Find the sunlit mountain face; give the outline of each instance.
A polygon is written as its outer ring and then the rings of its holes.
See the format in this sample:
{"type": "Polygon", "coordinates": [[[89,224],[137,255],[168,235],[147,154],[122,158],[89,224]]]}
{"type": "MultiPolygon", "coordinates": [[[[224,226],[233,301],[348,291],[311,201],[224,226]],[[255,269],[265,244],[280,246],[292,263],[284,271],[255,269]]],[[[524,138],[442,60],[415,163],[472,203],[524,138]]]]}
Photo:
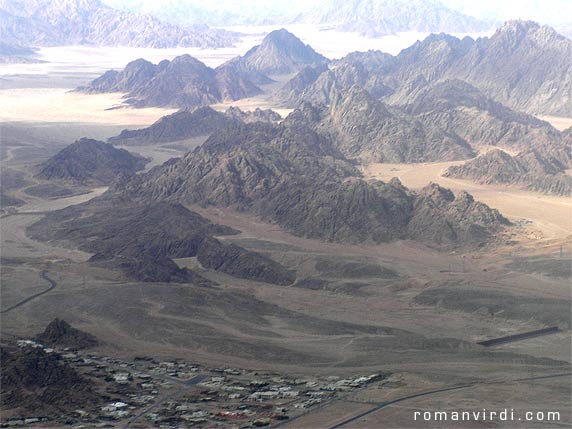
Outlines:
{"type": "Polygon", "coordinates": [[[82,0],[0,0],[0,324],[0,427],[49,427],[234,428],[267,427],[316,428],[525,427],[570,426],[572,231],[572,40],[568,37],[569,2],[350,0],[321,2],[82,0]]]}

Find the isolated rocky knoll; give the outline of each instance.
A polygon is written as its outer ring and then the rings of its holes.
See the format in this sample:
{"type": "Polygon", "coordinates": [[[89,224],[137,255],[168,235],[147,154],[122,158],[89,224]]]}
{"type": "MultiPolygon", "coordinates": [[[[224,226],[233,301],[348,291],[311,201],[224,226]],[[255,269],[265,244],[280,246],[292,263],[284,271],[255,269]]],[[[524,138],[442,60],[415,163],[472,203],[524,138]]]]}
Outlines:
{"type": "Polygon", "coordinates": [[[572,111],[572,41],[558,34],[552,28],[527,21],[509,21],[497,30],[492,37],[475,40],[466,37],[462,40],[446,34],[434,34],[404,50],[397,57],[374,51],[366,53],[353,53],[332,63],[330,69],[314,77],[306,76],[306,86],[300,86],[301,76],[294,78],[298,81],[297,92],[292,89],[282,94],[284,103],[294,106],[308,97],[322,96],[327,99],[332,87],[339,89],[356,83],[372,91],[373,96],[383,96],[391,92],[406,92],[409,87],[418,87],[421,79],[430,82],[443,79],[458,79],[473,85],[485,95],[513,109],[533,114],[569,116],[572,111]]]}
{"type": "Polygon", "coordinates": [[[96,392],[94,384],[64,362],[60,355],[54,352],[48,353],[41,348],[27,347],[23,348],[9,347],[2,347],[0,351],[1,379],[2,393],[0,403],[4,409],[18,409],[36,415],[60,416],[62,411],[69,412],[75,409],[92,410],[102,403],[103,399],[96,392]]]}
{"type": "Polygon", "coordinates": [[[152,197],[145,201],[134,202],[128,198],[117,198],[107,195],[86,203],[50,213],[44,218],[30,227],[28,231],[34,238],[45,241],[70,242],[95,255],[89,261],[94,265],[120,270],[128,277],[140,281],[163,282],[187,282],[205,286],[211,283],[191,270],[181,269],[171,259],[195,257],[203,267],[221,271],[237,277],[279,284],[288,284],[294,281],[294,274],[267,257],[218,240],[213,236],[236,234],[236,230],[211,223],[206,219],[177,203],[153,201],[152,197]]]}
{"type": "Polygon", "coordinates": [[[171,161],[144,174],[138,175],[114,186],[110,193],[144,201],[167,201],[207,205],[229,206],[258,214],[267,221],[274,222],[299,235],[333,241],[359,243],[376,243],[398,239],[417,239],[430,244],[448,247],[481,245],[493,239],[493,235],[509,223],[499,213],[463,194],[456,197],[448,191],[432,184],[420,193],[414,193],[395,180],[388,183],[364,181],[352,162],[348,161],[327,134],[319,133],[314,125],[321,120],[317,114],[314,123],[306,119],[313,111],[311,106],[304,110],[296,110],[279,124],[257,123],[234,126],[212,134],[203,145],[180,159],[171,161]]]}
{"type": "Polygon", "coordinates": [[[57,318],[48,324],[43,332],[37,335],[35,339],[42,344],[46,346],[55,346],[63,348],[69,347],[75,349],[81,349],[93,347],[99,345],[99,341],[92,335],[77,329],[73,327],[64,320],[63,320],[57,318]]]}
{"type": "Polygon", "coordinates": [[[121,175],[130,175],[143,169],[148,160],[123,149],[118,149],[109,144],[88,138],[83,138],[63,149],[45,162],[39,165],[39,171],[35,177],[46,180],[60,180],[85,185],[102,185],[110,183],[121,175]]]}
{"type": "Polygon", "coordinates": [[[217,48],[230,46],[238,40],[237,35],[223,30],[211,29],[205,26],[183,27],[165,23],[151,16],[134,14],[114,9],[97,0],[0,0],[0,38],[3,42],[35,46],[61,46],[80,45],[103,46],[122,46],[156,48],[191,47],[217,48]]]}
{"type": "Polygon", "coordinates": [[[295,72],[306,66],[325,63],[327,60],[286,30],[276,30],[267,35],[259,46],[255,46],[243,56],[235,58],[214,69],[208,67],[198,60],[188,55],[179,56],[171,61],[165,60],[156,65],[142,59],[131,62],[121,71],[110,70],[86,86],[76,90],[89,93],[126,92],[126,103],[138,107],[156,106],[161,107],[177,107],[184,108],[200,106],[226,101],[232,101],[260,94],[262,91],[258,85],[273,82],[266,74],[283,74],[295,72]]]}

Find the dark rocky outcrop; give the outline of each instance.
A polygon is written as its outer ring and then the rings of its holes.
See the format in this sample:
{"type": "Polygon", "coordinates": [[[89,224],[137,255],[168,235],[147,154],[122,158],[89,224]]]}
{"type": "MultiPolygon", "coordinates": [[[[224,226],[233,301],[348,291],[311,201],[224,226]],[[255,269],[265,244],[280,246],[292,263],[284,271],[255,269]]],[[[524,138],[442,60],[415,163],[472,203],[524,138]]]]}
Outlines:
{"type": "Polygon", "coordinates": [[[144,168],[147,161],[146,159],[122,149],[118,149],[103,142],[87,138],[83,138],[63,149],[51,158],[39,166],[39,171],[35,177],[46,180],[61,180],[81,184],[97,185],[102,184],[109,184],[121,175],[130,175],[144,168]]]}
{"type": "Polygon", "coordinates": [[[216,111],[209,107],[200,107],[193,110],[182,110],[172,114],[163,117],[148,127],[135,130],[124,130],[117,136],[109,138],[108,142],[115,145],[140,145],[172,142],[209,135],[236,122],[232,115],[226,115],[216,111]]]}
{"type": "Polygon", "coordinates": [[[244,111],[236,107],[229,107],[224,113],[216,111],[208,106],[196,108],[192,110],[186,109],[163,117],[148,127],[135,130],[123,130],[119,135],[109,138],[108,142],[114,145],[141,145],[173,142],[200,137],[208,137],[214,132],[226,128],[236,126],[240,123],[263,122],[273,123],[282,120],[281,116],[272,110],[256,109],[252,111],[244,111]]]}
{"type": "Polygon", "coordinates": [[[436,184],[430,184],[419,192],[416,196],[414,204],[413,216],[407,226],[410,236],[421,241],[437,244],[447,244],[459,242],[479,245],[488,241],[497,232],[501,231],[504,226],[509,226],[510,222],[497,211],[480,202],[475,201],[471,195],[464,191],[455,196],[451,191],[436,184]]]}
{"type": "MultiPolygon", "coordinates": [[[[331,133],[339,148],[346,156],[368,162],[420,162],[452,160],[470,158],[474,153],[472,148],[463,140],[455,134],[446,132],[434,124],[424,123],[375,99],[359,86],[353,86],[346,91],[333,93],[330,107],[306,116],[319,116],[319,120],[314,122],[314,126],[326,133],[331,133]]],[[[312,109],[308,105],[302,111],[312,109]]]]}
{"type": "Polygon", "coordinates": [[[145,203],[107,196],[84,204],[49,213],[45,218],[30,227],[28,231],[34,238],[45,241],[71,242],[81,249],[95,254],[90,260],[91,264],[121,271],[127,276],[135,280],[151,282],[187,282],[203,286],[213,284],[191,270],[179,268],[171,259],[178,258],[197,257],[203,266],[224,272],[238,277],[278,284],[285,284],[293,282],[293,275],[285,268],[265,256],[234,246],[229,246],[219,242],[214,236],[233,234],[238,232],[230,228],[213,224],[203,217],[179,204],[162,201],[156,202],[149,198],[145,203]],[[228,257],[227,262],[221,263],[217,262],[228,257]]]}
{"type": "Polygon", "coordinates": [[[97,253],[89,259],[89,263],[94,266],[118,271],[122,273],[129,279],[142,282],[165,283],[188,283],[200,286],[210,286],[215,284],[189,269],[181,268],[171,259],[167,257],[159,257],[142,254],[135,256],[127,256],[115,254],[107,254],[97,253]]]}
{"type": "Polygon", "coordinates": [[[46,346],[55,346],[65,348],[81,349],[94,347],[100,344],[97,338],[90,334],[79,330],[70,326],[65,320],[55,319],[49,323],[44,331],[36,336],[37,341],[46,346]]]}
{"type": "Polygon", "coordinates": [[[432,123],[458,135],[475,147],[490,145],[522,150],[552,145],[560,145],[561,136],[559,132],[548,123],[528,114],[516,112],[486,96],[480,91],[468,83],[455,79],[419,85],[418,89],[412,90],[404,101],[404,111],[415,116],[424,123],[432,123]]]}
{"type": "Polygon", "coordinates": [[[439,205],[433,204],[431,198],[411,192],[397,181],[369,183],[359,178],[360,174],[329,138],[307,125],[306,118],[317,112],[309,106],[306,111],[296,110],[279,125],[258,123],[246,124],[214,134],[201,146],[181,159],[160,167],[117,186],[109,192],[130,196],[135,199],[177,201],[195,204],[227,206],[256,213],[269,222],[275,222],[298,235],[333,241],[357,243],[376,243],[398,239],[417,239],[427,243],[448,247],[463,246],[478,246],[490,241],[495,233],[507,226],[508,222],[495,211],[465,195],[442,198],[439,205]],[[435,222],[434,217],[450,224],[444,233],[442,223],[435,222]],[[460,216],[463,212],[470,215],[465,219],[460,216]]]}
{"type": "Polygon", "coordinates": [[[283,266],[258,253],[246,251],[242,248],[233,244],[228,244],[212,239],[207,239],[202,242],[197,254],[197,260],[206,268],[217,270],[236,277],[250,279],[255,279],[264,282],[285,285],[292,284],[295,280],[295,273],[285,270],[283,266]]]}
{"type": "Polygon", "coordinates": [[[42,349],[34,347],[16,348],[1,347],[0,351],[1,379],[1,405],[4,410],[16,409],[41,415],[52,415],[58,417],[64,412],[69,412],[75,409],[92,410],[102,403],[102,398],[98,395],[92,382],[81,375],[66,363],[62,359],[57,353],[48,353],[42,349]]]}

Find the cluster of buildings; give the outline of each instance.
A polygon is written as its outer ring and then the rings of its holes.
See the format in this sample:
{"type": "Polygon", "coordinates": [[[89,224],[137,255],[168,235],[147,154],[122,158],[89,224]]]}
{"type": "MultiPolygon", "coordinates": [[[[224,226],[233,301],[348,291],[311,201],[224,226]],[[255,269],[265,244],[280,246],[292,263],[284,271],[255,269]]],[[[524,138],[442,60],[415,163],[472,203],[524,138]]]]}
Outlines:
{"type": "MultiPolygon", "coordinates": [[[[361,388],[385,378],[386,374],[373,374],[348,378],[333,376],[292,377],[278,374],[233,368],[210,368],[179,360],[160,361],[147,357],[138,357],[131,360],[125,360],[79,351],[57,350],[66,362],[97,383],[105,400],[96,410],[71,410],[68,417],[69,426],[76,428],[111,427],[123,427],[128,422],[137,427],[177,428],[184,427],[262,427],[272,425],[302,414],[318,404],[335,399],[346,392],[361,388]]],[[[42,347],[35,342],[22,342],[21,347],[42,347]]],[[[8,421],[3,426],[19,426],[8,421]]],[[[46,421],[37,420],[45,427],[46,421]]],[[[28,421],[32,426],[36,422],[28,421]]]]}

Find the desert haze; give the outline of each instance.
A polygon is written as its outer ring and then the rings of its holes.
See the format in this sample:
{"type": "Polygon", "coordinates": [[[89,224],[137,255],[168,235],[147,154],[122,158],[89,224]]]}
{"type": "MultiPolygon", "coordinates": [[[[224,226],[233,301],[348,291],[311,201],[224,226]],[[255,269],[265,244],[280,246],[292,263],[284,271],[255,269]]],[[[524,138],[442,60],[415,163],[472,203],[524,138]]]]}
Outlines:
{"type": "Polygon", "coordinates": [[[572,41],[561,33],[566,20],[526,2],[518,13],[500,4],[443,1],[367,0],[276,3],[175,0],[158,4],[141,0],[0,0],[0,113],[1,427],[229,428],[372,428],[569,427],[572,423],[571,361],[572,235],[572,41]],[[486,417],[456,421],[451,415],[485,411],[486,417]],[[515,418],[498,419],[502,410],[512,410],[515,418]],[[449,413],[446,420],[432,418],[439,412],[449,413]],[[543,22],[519,19],[533,15],[543,22]]]}

